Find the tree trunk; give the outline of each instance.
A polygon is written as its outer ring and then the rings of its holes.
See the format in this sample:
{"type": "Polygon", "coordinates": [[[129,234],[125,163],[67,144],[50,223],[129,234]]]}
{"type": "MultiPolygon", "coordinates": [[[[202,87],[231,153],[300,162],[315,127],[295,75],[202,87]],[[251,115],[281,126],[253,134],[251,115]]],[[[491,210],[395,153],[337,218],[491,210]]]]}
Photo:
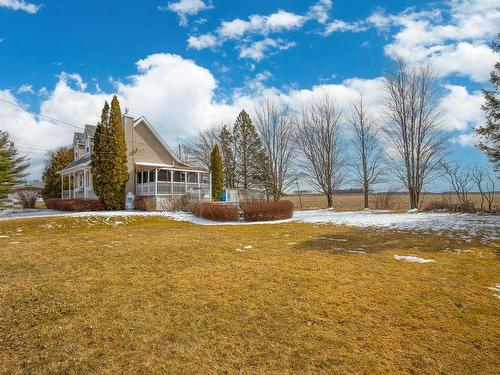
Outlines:
{"type": "Polygon", "coordinates": [[[326,195],[327,199],[327,208],[333,208],[333,198],[332,194],[328,194],[326,195]]]}
{"type": "Polygon", "coordinates": [[[369,191],[368,186],[365,185],[364,190],[364,208],[367,209],[369,208],[369,204],[368,197],[369,199],[368,193],[369,191]]]}

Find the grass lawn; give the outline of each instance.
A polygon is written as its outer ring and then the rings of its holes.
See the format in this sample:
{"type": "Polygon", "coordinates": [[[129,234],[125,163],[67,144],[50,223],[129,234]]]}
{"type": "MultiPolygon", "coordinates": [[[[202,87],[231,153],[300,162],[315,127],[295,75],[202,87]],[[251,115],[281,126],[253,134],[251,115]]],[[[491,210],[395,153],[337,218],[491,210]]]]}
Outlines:
{"type": "Polygon", "coordinates": [[[44,218],[0,221],[0,374],[94,373],[105,374],[132,373],[201,374],[495,374],[500,367],[500,300],[490,288],[500,282],[500,271],[495,244],[480,243],[479,239],[356,229],[339,226],[298,224],[231,226],[199,226],[155,217],[115,218],[44,218]],[[394,260],[395,254],[435,259],[434,263],[420,264],[394,260]]]}

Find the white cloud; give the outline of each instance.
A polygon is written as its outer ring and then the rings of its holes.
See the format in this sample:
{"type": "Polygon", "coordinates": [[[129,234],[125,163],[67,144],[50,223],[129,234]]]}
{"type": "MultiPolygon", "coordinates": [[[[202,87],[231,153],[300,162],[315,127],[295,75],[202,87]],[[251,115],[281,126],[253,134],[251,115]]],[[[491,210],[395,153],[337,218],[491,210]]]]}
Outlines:
{"type": "Polygon", "coordinates": [[[297,14],[280,9],[275,12],[268,15],[251,15],[246,19],[236,18],[232,20],[222,21],[218,28],[212,32],[195,36],[191,35],[188,39],[188,47],[196,49],[211,48],[220,45],[229,40],[237,40],[236,48],[240,51],[239,56],[243,58],[250,58],[258,61],[265,57],[264,52],[274,50],[281,50],[289,48],[296,44],[292,43],[286,43],[277,39],[270,38],[269,35],[275,33],[281,33],[302,28],[306,22],[313,20],[320,23],[326,23],[329,17],[328,13],[332,5],[331,0],[320,0],[312,5],[305,14],[297,14]],[[257,41],[250,39],[256,35],[265,36],[263,40],[257,41]],[[280,46],[286,46],[286,48],[280,48],[280,46]]]}
{"type": "Polygon", "coordinates": [[[24,84],[19,87],[16,93],[19,94],[28,93],[32,94],[34,93],[33,88],[33,86],[31,85],[24,84]]]}
{"type": "Polygon", "coordinates": [[[480,138],[473,133],[465,133],[451,138],[450,141],[452,143],[457,144],[463,147],[473,147],[480,142],[480,138]]]}
{"type": "Polygon", "coordinates": [[[327,22],[329,18],[329,11],[331,10],[332,6],[332,1],[330,0],[321,0],[311,6],[307,15],[307,18],[312,19],[316,19],[319,23],[323,24],[327,22]]]}
{"type": "Polygon", "coordinates": [[[445,85],[444,87],[448,92],[441,100],[440,105],[444,112],[445,116],[443,123],[444,129],[450,131],[456,130],[466,132],[484,122],[484,114],[480,106],[485,102],[481,91],[475,91],[470,94],[464,86],[452,85],[445,85]]]}
{"type": "Polygon", "coordinates": [[[206,48],[212,48],[216,47],[219,43],[219,42],[215,36],[211,34],[202,34],[204,35],[196,36],[190,36],[188,39],[188,46],[191,48],[198,50],[206,48]]]}
{"type": "Polygon", "coordinates": [[[483,82],[487,81],[494,63],[500,59],[500,54],[492,52],[487,45],[496,35],[500,21],[500,0],[449,0],[444,8],[417,12],[413,8],[409,8],[399,14],[389,16],[380,10],[375,11],[367,20],[367,24],[371,25],[384,32],[388,32],[391,27],[397,29],[396,33],[392,36],[392,40],[385,48],[385,53],[392,58],[403,58],[411,62],[430,61],[440,76],[455,74],[469,76],[473,81],[483,82]]]}
{"type": "Polygon", "coordinates": [[[335,20],[330,23],[327,26],[324,32],[324,35],[329,35],[335,32],[360,32],[365,31],[368,29],[367,28],[363,23],[359,22],[348,23],[344,21],[340,20],[335,20]]]}
{"type": "Polygon", "coordinates": [[[435,52],[430,56],[429,60],[436,74],[441,77],[447,76],[451,74],[455,74],[468,76],[473,80],[479,82],[485,82],[489,79],[489,75],[496,62],[500,60],[500,54],[496,53],[488,46],[484,44],[473,44],[466,42],[461,42],[457,44],[446,46],[441,49],[435,49],[435,52]]]}
{"type": "MultiPolygon", "coordinates": [[[[381,90],[381,78],[371,79],[352,78],[337,84],[322,84],[302,89],[283,89],[265,85],[272,76],[268,71],[259,72],[252,80],[247,81],[247,89],[236,89],[226,100],[216,99],[217,81],[209,70],[177,55],[161,53],[150,55],[136,63],[137,73],[122,82],[113,81],[122,108],[130,108],[130,114],[138,117],[143,115],[149,120],[167,142],[174,143],[203,129],[218,121],[233,121],[243,107],[251,112],[261,96],[270,96],[295,108],[326,92],[335,98],[344,113],[348,113],[353,99],[362,93],[367,107],[378,117],[382,117],[384,100],[381,90]]],[[[75,129],[33,114],[24,109],[0,101],[0,128],[8,131],[23,152],[28,152],[32,160],[31,171],[35,177],[39,177],[43,163],[45,149],[70,143],[75,129]]],[[[87,85],[80,75],[62,72],[53,90],[43,90],[49,96],[41,97],[40,114],[81,126],[87,123],[94,124],[98,121],[104,100],[111,100],[111,92],[87,92],[87,85]]],[[[441,104],[445,110],[445,130],[470,135],[472,126],[481,121],[481,95],[479,91],[470,93],[462,86],[447,85],[447,92],[441,104]]],[[[0,91],[0,97],[14,103],[23,104],[8,90],[0,91]]]]}
{"type": "Polygon", "coordinates": [[[267,38],[260,41],[255,42],[249,45],[241,47],[239,55],[240,58],[249,58],[255,61],[260,61],[267,55],[273,51],[285,50],[294,46],[295,46],[295,42],[288,42],[278,39],[267,38]]]}
{"type": "Polygon", "coordinates": [[[253,33],[263,35],[290,30],[301,27],[305,21],[307,17],[280,10],[267,16],[255,15],[251,15],[247,21],[238,18],[231,21],[223,21],[217,30],[217,34],[224,39],[238,39],[249,33],[253,33]]]}
{"type": "Polygon", "coordinates": [[[174,12],[180,17],[180,26],[186,26],[188,22],[188,16],[192,16],[197,14],[203,10],[210,9],[211,5],[208,4],[201,0],[179,0],[178,2],[168,3],[168,6],[160,6],[158,10],[166,10],[174,12]]]}
{"type": "Polygon", "coordinates": [[[25,1],[21,0],[0,0],[0,7],[3,7],[14,10],[21,10],[27,12],[31,14],[37,13],[41,6],[30,3],[26,3],[25,1]]]}

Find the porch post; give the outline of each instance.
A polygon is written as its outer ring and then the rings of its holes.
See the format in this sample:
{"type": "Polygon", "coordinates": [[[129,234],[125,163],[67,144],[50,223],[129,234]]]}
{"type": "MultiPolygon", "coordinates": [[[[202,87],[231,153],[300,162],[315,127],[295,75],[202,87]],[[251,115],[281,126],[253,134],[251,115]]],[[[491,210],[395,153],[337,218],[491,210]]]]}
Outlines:
{"type": "Polygon", "coordinates": [[[171,190],[171,196],[173,196],[173,185],[174,181],[173,180],[174,176],[174,172],[173,170],[169,170],[170,174],[171,190]]]}
{"type": "Polygon", "coordinates": [[[212,175],[213,174],[209,173],[209,200],[211,203],[212,199],[212,175]]]}
{"type": "Polygon", "coordinates": [[[88,170],[84,169],[84,187],[83,185],[84,191],[84,198],[87,198],[87,171],[88,170]]]}
{"type": "Polygon", "coordinates": [[[201,199],[201,195],[200,180],[200,172],[197,172],[197,176],[198,190],[198,201],[202,200],[201,199]]]}
{"type": "Polygon", "coordinates": [[[186,171],[184,171],[185,177],[185,193],[187,192],[188,188],[188,172],[186,171]]]}
{"type": "Polygon", "coordinates": [[[73,172],[72,175],[72,198],[75,198],[75,172],[73,172]]]}
{"type": "Polygon", "coordinates": [[[64,176],[61,172],[61,199],[65,198],[64,197],[64,176]]]}
{"type": "Polygon", "coordinates": [[[158,186],[158,169],[155,169],[155,186],[154,184],[155,190],[154,188],[155,197],[157,196],[158,186]]]}

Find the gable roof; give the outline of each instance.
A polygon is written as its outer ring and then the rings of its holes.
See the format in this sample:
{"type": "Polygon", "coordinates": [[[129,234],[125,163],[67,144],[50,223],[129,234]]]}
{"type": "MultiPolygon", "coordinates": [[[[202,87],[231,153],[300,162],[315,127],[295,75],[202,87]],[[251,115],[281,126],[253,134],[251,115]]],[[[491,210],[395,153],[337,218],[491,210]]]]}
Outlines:
{"type": "Polygon", "coordinates": [[[75,132],[74,135],[73,140],[73,144],[78,143],[83,143],[84,141],[84,133],[80,132],[75,132]]]}
{"type": "Polygon", "coordinates": [[[85,166],[90,165],[91,159],[91,155],[87,155],[75,160],[69,164],[63,169],[57,172],[58,173],[60,174],[71,171],[77,167],[81,167],[85,166]]]}
{"type": "Polygon", "coordinates": [[[193,168],[191,165],[185,162],[181,161],[173,151],[168,145],[161,137],[149,122],[143,115],[135,120],[134,121],[134,127],[135,127],[141,123],[144,123],[146,126],[159,142],[172,157],[176,163],[178,163],[182,166],[193,168]]]}
{"type": "Polygon", "coordinates": [[[86,124],[84,130],[84,137],[94,137],[96,130],[97,126],[93,125],[86,124]]]}

